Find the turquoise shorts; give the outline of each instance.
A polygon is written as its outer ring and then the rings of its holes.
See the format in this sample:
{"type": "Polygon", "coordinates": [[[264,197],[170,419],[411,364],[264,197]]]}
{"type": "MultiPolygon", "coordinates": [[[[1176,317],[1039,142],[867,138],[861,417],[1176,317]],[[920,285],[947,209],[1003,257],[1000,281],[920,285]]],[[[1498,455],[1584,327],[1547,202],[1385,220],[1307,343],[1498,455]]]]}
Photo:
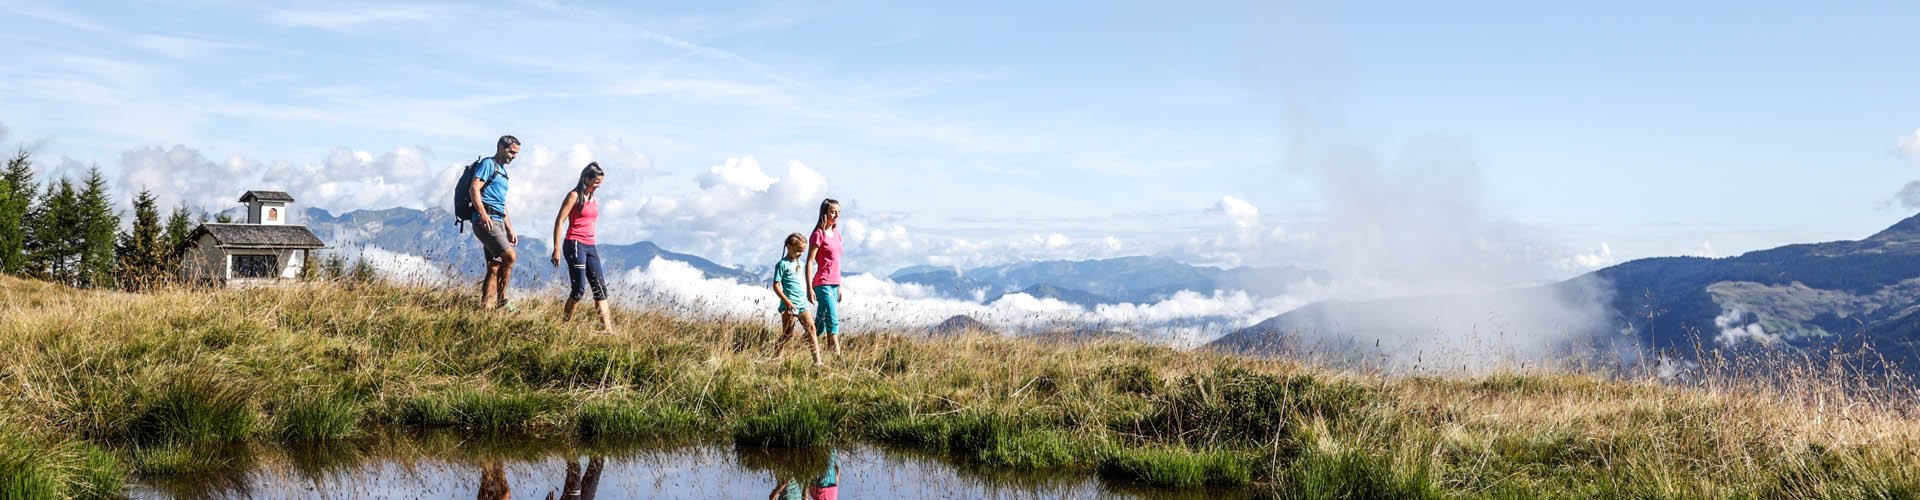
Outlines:
{"type": "Polygon", "coordinates": [[[814,318],[817,334],[825,334],[836,335],[840,333],[840,322],[838,312],[839,285],[820,285],[813,288],[818,311],[814,318]]]}
{"type": "Polygon", "coordinates": [[[777,308],[778,312],[784,314],[802,315],[807,313],[807,306],[797,306],[790,309],[784,301],[777,308]]]}

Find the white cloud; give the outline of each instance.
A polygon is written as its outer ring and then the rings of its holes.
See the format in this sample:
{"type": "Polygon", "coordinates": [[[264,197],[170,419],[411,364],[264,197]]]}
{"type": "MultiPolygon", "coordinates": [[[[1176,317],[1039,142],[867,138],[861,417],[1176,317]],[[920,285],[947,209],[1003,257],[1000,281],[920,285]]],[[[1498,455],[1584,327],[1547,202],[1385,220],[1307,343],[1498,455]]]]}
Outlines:
{"type": "MultiPolygon", "coordinates": [[[[1899,136],[1896,141],[1895,146],[1896,152],[1915,164],[1920,166],[1920,129],[1916,129],[1912,134],[1899,136]]],[[[1910,210],[1920,209],[1920,181],[1912,181],[1905,185],[1895,197],[1895,201],[1910,210]]]]}
{"type": "Polygon", "coordinates": [[[1722,314],[1714,318],[1715,325],[1720,331],[1716,338],[1716,342],[1725,347],[1732,347],[1747,342],[1751,342],[1765,346],[1773,345],[1781,340],[1781,335],[1767,333],[1763,327],[1742,309],[1735,307],[1724,310],[1722,314]]]}
{"type": "Polygon", "coordinates": [[[1608,244],[1603,241],[1595,252],[1577,254],[1562,260],[1560,266],[1570,272],[1584,272],[1601,268],[1611,265],[1617,262],[1608,244]]]}
{"type": "Polygon", "coordinates": [[[776,178],[766,173],[754,157],[728,158],[723,164],[708,169],[694,180],[699,190],[684,194],[657,194],[644,197],[633,207],[639,223],[622,235],[648,239],[679,251],[687,251],[726,263],[749,265],[776,260],[778,247],[786,233],[807,233],[812,227],[818,204],[828,191],[828,181],[824,175],[798,161],[788,161],[786,175],[776,178]]]}
{"type": "Polygon", "coordinates": [[[27,16],[51,22],[72,28],[86,31],[99,32],[106,31],[105,27],[99,23],[85,17],[63,11],[57,10],[40,5],[34,5],[24,9],[20,12],[27,16]]]}
{"type": "Polygon", "coordinates": [[[442,6],[387,6],[337,11],[304,10],[298,11],[280,11],[267,14],[266,19],[277,24],[295,27],[310,27],[324,29],[337,29],[372,23],[403,21],[428,21],[442,16],[449,8],[442,6]]]}
{"type": "Polygon", "coordinates": [[[433,286],[452,285],[456,280],[449,274],[447,269],[420,256],[398,253],[375,247],[363,247],[359,249],[358,259],[369,264],[381,278],[400,283],[433,286]]]}
{"type": "Polygon", "coordinates": [[[1702,241],[1697,245],[1689,247],[1679,253],[1684,256],[1708,258],[1718,258],[1722,256],[1718,250],[1714,248],[1710,241],[1702,241]]]}
{"type": "Polygon", "coordinates": [[[1895,200],[1909,210],[1920,209],[1920,181],[1912,181],[1905,185],[1898,194],[1896,194],[1895,200]]]}
{"type": "Polygon", "coordinates": [[[845,219],[841,225],[844,229],[844,243],[849,249],[849,253],[881,258],[905,256],[915,251],[916,247],[912,236],[905,226],[894,224],[878,227],[870,227],[867,223],[857,219],[845,219]]]}
{"type": "Polygon", "coordinates": [[[1221,230],[1190,237],[1173,249],[1174,255],[1194,262],[1232,267],[1245,265],[1272,266],[1284,264],[1291,258],[1300,256],[1304,250],[1299,244],[1311,238],[1308,234],[1291,234],[1279,225],[1269,226],[1262,218],[1260,209],[1251,202],[1229,195],[1225,195],[1202,213],[1226,221],[1226,227],[1221,230]]]}
{"type": "Polygon", "coordinates": [[[183,60],[196,60],[205,58],[221,50],[248,47],[244,45],[177,36],[151,35],[140,35],[133,37],[132,42],[135,46],[158,53],[174,59],[183,60]]]}
{"type": "Polygon", "coordinates": [[[1904,155],[1910,160],[1920,163],[1920,129],[1916,129],[1912,134],[1900,136],[1896,141],[1895,147],[1897,151],[1904,155]]]}
{"type": "MultiPolygon", "coordinates": [[[[153,191],[165,207],[183,202],[203,210],[216,211],[234,207],[241,192],[254,189],[281,190],[291,193],[300,205],[328,209],[336,212],[397,207],[450,210],[453,184],[470,160],[448,165],[430,165],[422,149],[402,146],[381,154],[363,150],[335,149],[318,163],[263,162],[238,155],[216,163],[193,148],[177,145],[169,148],[147,147],[123,152],[118,181],[119,192],[133,193],[145,188],[153,191]]],[[[558,196],[573,187],[585,162],[599,161],[609,176],[609,194],[626,189],[636,190],[652,167],[647,157],[614,140],[595,140],[574,145],[565,156],[543,147],[529,148],[510,168],[509,212],[516,216],[516,229],[527,235],[529,229],[550,229],[538,214],[545,210],[557,210],[558,196]],[[552,199],[536,197],[534,193],[553,193],[552,199]]],[[[633,204],[608,195],[602,206],[614,213],[631,213],[633,204]]]]}
{"type": "Polygon", "coordinates": [[[1224,216],[1231,220],[1236,227],[1243,228],[1255,227],[1261,225],[1259,208],[1248,202],[1230,195],[1224,195],[1213,207],[1206,211],[1210,214],[1224,216]]]}
{"type": "Polygon", "coordinates": [[[776,180],[762,171],[758,163],[753,157],[729,158],[722,165],[711,168],[696,178],[702,189],[721,189],[737,193],[756,192],[766,192],[776,180]]]}

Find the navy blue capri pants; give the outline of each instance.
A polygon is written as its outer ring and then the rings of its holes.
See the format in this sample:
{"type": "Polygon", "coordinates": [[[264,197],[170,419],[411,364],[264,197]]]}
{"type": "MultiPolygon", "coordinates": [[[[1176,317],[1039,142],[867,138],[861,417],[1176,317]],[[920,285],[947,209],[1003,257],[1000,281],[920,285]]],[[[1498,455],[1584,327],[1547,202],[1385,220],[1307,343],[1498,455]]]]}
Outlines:
{"type": "Polygon", "coordinates": [[[562,250],[569,267],[569,276],[571,285],[569,300],[578,300],[584,297],[587,286],[591,287],[594,300],[603,301],[607,299],[601,261],[595,245],[582,243],[576,240],[568,239],[563,244],[562,250]]]}

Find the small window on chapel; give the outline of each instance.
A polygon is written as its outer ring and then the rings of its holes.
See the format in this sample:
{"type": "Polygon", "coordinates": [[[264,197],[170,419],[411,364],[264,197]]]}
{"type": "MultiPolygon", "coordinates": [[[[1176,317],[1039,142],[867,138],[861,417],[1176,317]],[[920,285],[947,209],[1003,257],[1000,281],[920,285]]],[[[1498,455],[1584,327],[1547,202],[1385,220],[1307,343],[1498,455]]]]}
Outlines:
{"type": "Polygon", "coordinates": [[[267,216],[267,220],[274,221],[278,220],[278,215],[277,208],[268,208],[267,216]]]}
{"type": "Polygon", "coordinates": [[[233,258],[234,278],[273,278],[278,269],[277,262],[277,256],[271,255],[235,255],[233,258]]]}

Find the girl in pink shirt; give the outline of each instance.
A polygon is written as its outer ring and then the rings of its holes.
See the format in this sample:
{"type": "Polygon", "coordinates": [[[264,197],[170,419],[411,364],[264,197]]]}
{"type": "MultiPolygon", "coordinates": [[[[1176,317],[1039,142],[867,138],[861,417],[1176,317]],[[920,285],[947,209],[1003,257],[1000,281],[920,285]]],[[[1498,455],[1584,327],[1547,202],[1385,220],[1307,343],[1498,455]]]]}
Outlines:
{"type": "Polygon", "coordinates": [[[812,276],[808,299],[816,305],[815,320],[815,334],[826,336],[835,354],[840,354],[838,305],[842,297],[840,288],[842,247],[840,236],[837,231],[837,219],[840,214],[838,202],[833,199],[826,199],[821,203],[815,227],[809,240],[806,276],[812,276]]]}

